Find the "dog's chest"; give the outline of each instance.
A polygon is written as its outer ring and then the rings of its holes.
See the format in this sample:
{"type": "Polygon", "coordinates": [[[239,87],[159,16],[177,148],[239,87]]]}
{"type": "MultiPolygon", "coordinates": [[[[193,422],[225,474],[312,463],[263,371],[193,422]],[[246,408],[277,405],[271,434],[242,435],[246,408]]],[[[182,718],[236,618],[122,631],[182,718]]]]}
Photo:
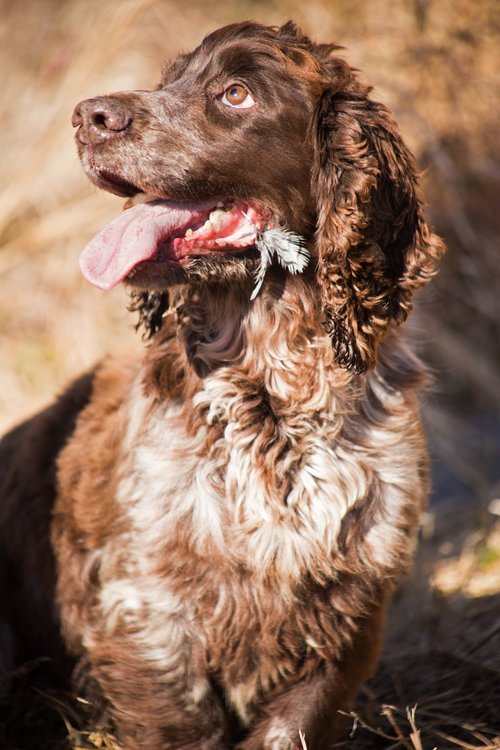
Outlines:
{"type": "MultiPolygon", "coordinates": [[[[246,409],[210,393],[210,406],[194,431],[183,422],[183,408],[173,405],[145,413],[148,405],[139,398],[130,404],[129,434],[125,437],[124,452],[128,456],[116,497],[129,522],[126,541],[116,543],[119,556],[126,545],[126,559],[120,559],[123,581],[108,580],[100,593],[105,620],[131,623],[144,653],[150,653],[167,665],[173,660],[171,626],[181,623],[185,640],[176,644],[177,658],[194,648],[193,643],[200,643],[208,669],[219,675],[228,699],[244,721],[250,717],[250,706],[260,692],[279,682],[278,663],[294,673],[303,658],[308,636],[300,629],[300,597],[295,593],[311,569],[326,578],[331,571],[332,557],[340,524],[349,507],[366,489],[361,471],[345,481],[339,477],[339,448],[335,440],[336,427],[323,418],[322,426],[308,424],[308,415],[296,416],[292,425],[259,411],[257,399],[246,409]]],[[[318,624],[308,624],[309,631],[316,632],[318,624]]],[[[322,642],[319,631],[312,640],[322,642]]]]}
{"type": "Polygon", "coordinates": [[[315,570],[327,566],[344,515],[367,491],[368,474],[353,460],[352,452],[338,437],[338,422],[323,413],[320,421],[314,411],[293,414],[293,419],[279,418],[262,396],[236,397],[220,386],[220,394],[213,387],[197,398],[198,419],[194,426],[185,424],[183,406],[172,404],[150,410],[145,420],[148,403],[138,395],[130,402],[130,428],[123,447],[127,460],[117,491],[120,506],[131,522],[138,554],[162,560],[166,549],[176,550],[181,556],[183,543],[213,565],[268,574],[284,580],[297,582],[314,561],[315,570]]]}
{"type": "MultiPolygon", "coordinates": [[[[274,665],[286,663],[292,674],[298,667],[305,647],[321,653],[324,623],[331,619],[330,611],[321,613],[320,596],[310,616],[301,598],[304,584],[326,588],[334,580],[338,537],[346,513],[373,493],[374,480],[390,501],[386,519],[376,523],[365,541],[373,555],[385,556],[400,534],[394,521],[406,499],[408,488],[393,484],[395,457],[386,458],[381,431],[373,435],[378,448],[364,450],[363,457],[341,429],[342,421],[315,396],[309,408],[273,409],[265,393],[238,390],[236,384],[211,380],[186,411],[185,403],[154,404],[136,386],[123,406],[128,427],[122,439],[120,467],[115,496],[125,531],[117,537],[109,537],[101,553],[100,617],[108,637],[123,631],[130,632],[146,657],[163,669],[181,669],[186,675],[186,690],[201,691],[195,667],[199,661],[221,676],[228,698],[244,719],[256,696],[280,680],[274,665]],[[193,658],[193,649],[202,649],[203,659],[193,658]]],[[[334,645],[336,636],[333,630],[327,642],[334,645]]],[[[361,545],[356,544],[356,556],[362,556],[361,545]]],[[[402,451],[401,463],[408,463],[402,451]]]]}

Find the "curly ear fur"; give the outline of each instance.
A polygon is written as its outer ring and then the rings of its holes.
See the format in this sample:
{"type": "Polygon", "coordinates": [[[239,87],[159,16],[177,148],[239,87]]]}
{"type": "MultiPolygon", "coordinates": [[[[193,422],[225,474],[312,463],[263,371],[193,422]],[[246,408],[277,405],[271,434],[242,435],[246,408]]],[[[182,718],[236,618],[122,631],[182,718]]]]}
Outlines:
{"type": "Polygon", "coordinates": [[[312,177],[318,212],[317,242],[318,250],[318,273],[325,328],[331,336],[338,362],[346,368],[361,372],[374,365],[377,346],[392,320],[401,323],[410,311],[413,291],[430,279],[444,247],[439,238],[432,234],[422,217],[421,204],[416,194],[417,176],[413,157],[401,139],[394,121],[385,107],[369,98],[370,89],[360,84],[352,71],[342,60],[331,58],[328,82],[316,110],[313,137],[316,154],[312,177]]]}
{"type": "Polygon", "coordinates": [[[169,307],[169,297],[168,292],[146,292],[130,292],[131,301],[128,307],[130,312],[138,312],[138,321],[135,327],[136,331],[143,327],[142,337],[146,340],[150,339],[162,328],[165,315],[169,307]]]}

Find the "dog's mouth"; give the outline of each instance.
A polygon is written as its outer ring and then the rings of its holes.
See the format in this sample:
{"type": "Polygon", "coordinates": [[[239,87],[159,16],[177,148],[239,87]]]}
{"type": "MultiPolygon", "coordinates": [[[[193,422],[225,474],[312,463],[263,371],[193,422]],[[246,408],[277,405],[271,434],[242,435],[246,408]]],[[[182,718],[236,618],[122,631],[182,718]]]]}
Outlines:
{"type": "MultiPolygon", "coordinates": [[[[134,204],[114,219],[89,242],[82,252],[80,258],[80,268],[85,278],[94,285],[105,290],[111,289],[124,280],[133,282],[133,278],[147,265],[148,276],[153,269],[161,273],[174,266],[181,267],[187,270],[194,259],[204,256],[219,257],[229,254],[245,255],[254,247],[259,233],[270,226],[270,214],[264,207],[252,202],[228,198],[194,203],[175,202],[139,192],[130,202],[134,204]]],[[[131,184],[126,194],[133,195],[134,191],[131,184]]]]}

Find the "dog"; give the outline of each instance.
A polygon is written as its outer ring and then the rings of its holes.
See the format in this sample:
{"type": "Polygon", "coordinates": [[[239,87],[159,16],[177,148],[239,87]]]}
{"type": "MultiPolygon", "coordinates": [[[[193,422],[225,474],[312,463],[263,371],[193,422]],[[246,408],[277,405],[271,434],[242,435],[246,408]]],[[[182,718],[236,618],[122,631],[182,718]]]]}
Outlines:
{"type": "Polygon", "coordinates": [[[84,171],[95,185],[127,198],[127,208],[84,249],[79,263],[87,279],[104,290],[124,282],[150,342],[142,361],[109,358],[74,383],[55,404],[3,438],[0,456],[2,581],[1,658],[5,670],[20,660],[43,654],[63,665],[69,663],[102,694],[124,749],[283,750],[301,747],[326,750],[341,736],[356,693],[376,667],[386,603],[408,565],[428,487],[428,460],[417,403],[427,375],[398,328],[411,310],[413,292],[432,278],[444,247],[423,218],[414,161],[386,107],[375,101],[333,44],[315,44],[291,22],[279,28],[247,22],[221,28],[167,66],[158,88],[97,97],[78,104],[72,118],[84,171]]]}

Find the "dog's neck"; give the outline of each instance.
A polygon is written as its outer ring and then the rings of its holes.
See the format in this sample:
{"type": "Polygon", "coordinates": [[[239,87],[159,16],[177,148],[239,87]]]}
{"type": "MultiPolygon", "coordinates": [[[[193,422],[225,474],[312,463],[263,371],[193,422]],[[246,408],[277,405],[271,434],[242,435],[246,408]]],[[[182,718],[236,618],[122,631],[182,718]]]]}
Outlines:
{"type": "Polygon", "coordinates": [[[277,281],[266,286],[255,300],[251,301],[247,288],[234,286],[224,288],[205,285],[183,288],[173,295],[174,302],[162,330],[155,338],[146,356],[146,389],[161,399],[179,396],[185,398],[202,388],[204,379],[223,370],[230,377],[241,377],[263,387],[273,397],[296,404],[316,398],[326,369],[335,380],[335,388],[343,390],[353,379],[351,374],[335,366],[331,343],[321,326],[318,303],[309,284],[300,277],[289,277],[285,284],[277,281]]]}
{"type": "Polygon", "coordinates": [[[181,294],[179,303],[176,307],[177,333],[184,347],[187,359],[197,375],[203,378],[219,367],[235,363],[240,360],[245,347],[243,321],[248,312],[248,304],[242,289],[201,286],[197,288],[185,288],[181,294]]]}

